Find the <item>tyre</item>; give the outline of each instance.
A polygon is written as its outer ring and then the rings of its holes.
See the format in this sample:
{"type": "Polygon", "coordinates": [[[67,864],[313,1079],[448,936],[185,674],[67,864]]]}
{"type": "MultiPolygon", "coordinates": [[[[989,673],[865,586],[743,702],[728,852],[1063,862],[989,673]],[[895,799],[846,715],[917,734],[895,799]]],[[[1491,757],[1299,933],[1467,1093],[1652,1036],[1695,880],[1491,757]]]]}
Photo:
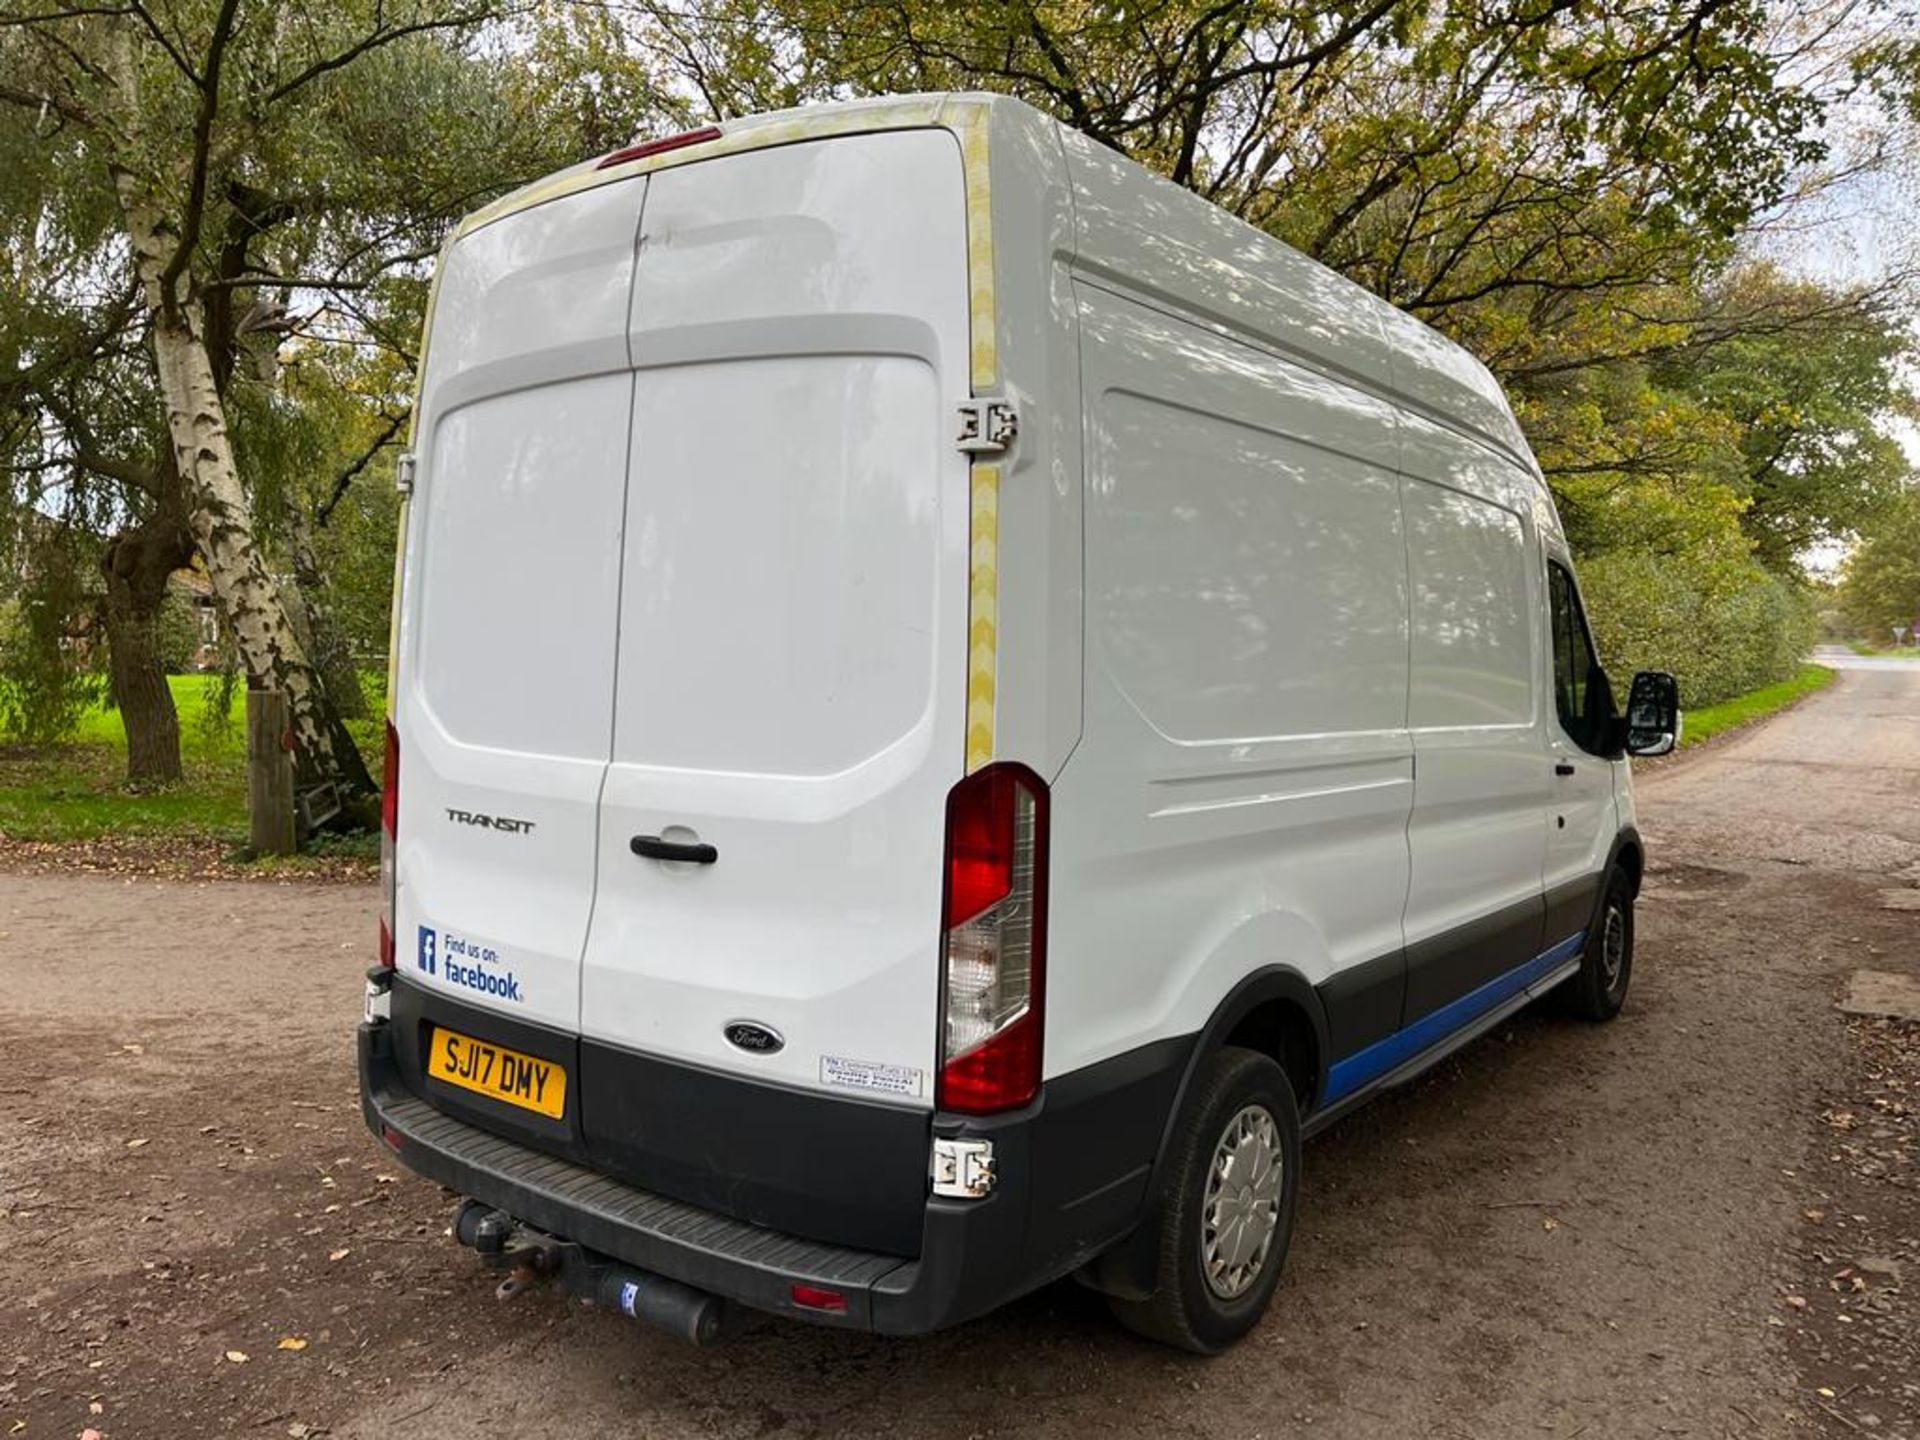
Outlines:
{"type": "Polygon", "coordinates": [[[1112,1309],[1124,1325],[1147,1338],[1204,1355],[1222,1352],[1250,1331],[1264,1313],[1279,1280],[1294,1226],[1300,1168],[1299,1119],[1294,1095],[1281,1066],[1259,1052],[1229,1046],[1209,1057],[1197,1077],[1166,1165],[1157,1205],[1160,1227],[1156,1290],[1147,1300],[1111,1300],[1112,1309]]]}
{"type": "Polygon", "coordinates": [[[1568,1010],[1579,1018],[1599,1023],[1614,1019],[1622,1008],[1631,978],[1634,940],[1633,896],[1631,882],[1618,868],[1610,873],[1598,915],[1583,954],[1580,969],[1564,986],[1568,1010]]]}

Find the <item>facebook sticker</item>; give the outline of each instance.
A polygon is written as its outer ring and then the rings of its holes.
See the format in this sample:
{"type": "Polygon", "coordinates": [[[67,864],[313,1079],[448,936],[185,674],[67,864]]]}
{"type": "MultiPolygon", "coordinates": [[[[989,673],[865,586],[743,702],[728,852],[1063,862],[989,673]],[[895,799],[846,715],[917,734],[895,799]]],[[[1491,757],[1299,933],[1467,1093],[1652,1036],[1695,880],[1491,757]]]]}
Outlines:
{"type": "Polygon", "coordinates": [[[417,961],[418,968],[430,975],[434,975],[436,968],[436,932],[431,928],[422,925],[419,929],[417,961]]]}

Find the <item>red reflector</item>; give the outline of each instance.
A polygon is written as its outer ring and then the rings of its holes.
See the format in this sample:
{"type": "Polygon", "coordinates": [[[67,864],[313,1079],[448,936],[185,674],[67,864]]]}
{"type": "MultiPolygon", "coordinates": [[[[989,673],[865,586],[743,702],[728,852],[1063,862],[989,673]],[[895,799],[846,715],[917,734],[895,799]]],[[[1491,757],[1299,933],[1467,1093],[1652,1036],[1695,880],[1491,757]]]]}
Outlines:
{"type": "Polygon", "coordinates": [[[639,143],[610,153],[599,162],[595,169],[605,169],[656,154],[710,141],[720,138],[722,133],[716,126],[699,129],[639,143]]]}
{"type": "Polygon", "coordinates": [[[393,970],[395,963],[395,950],[393,938],[387,919],[383,916],[379,922],[378,963],[384,968],[393,970]]]}
{"type": "Polygon", "coordinates": [[[951,930],[1005,898],[1012,888],[1017,774],[1011,767],[990,767],[964,780],[950,792],[948,815],[948,880],[944,925],[951,930]]]}
{"type": "Polygon", "coordinates": [[[382,1127],[381,1135],[384,1142],[392,1149],[398,1153],[402,1148],[403,1136],[393,1127],[389,1125],[382,1127]]]}
{"type": "Polygon", "coordinates": [[[382,795],[382,827],[388,838],[397,838],[397,798],[399,778],[400,750],[397,732],[391,720],[386,723],[382,795]]]}
{"type": "Polygon", "coordinates": [[[805,1284],[795,1283],[791,1288],[791,1297],[794,1304],[803,1308],[832,1313],[845,1313],[847,1309],[846,1297],[841,1292],[805,1284]]]}

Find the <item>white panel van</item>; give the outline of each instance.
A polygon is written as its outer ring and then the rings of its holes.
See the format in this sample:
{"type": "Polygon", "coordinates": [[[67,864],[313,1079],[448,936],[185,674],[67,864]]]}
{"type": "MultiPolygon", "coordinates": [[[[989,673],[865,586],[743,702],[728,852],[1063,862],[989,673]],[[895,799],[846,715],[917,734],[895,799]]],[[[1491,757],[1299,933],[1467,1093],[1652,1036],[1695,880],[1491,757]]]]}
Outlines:
{"type": "Polygon", "coordinates": [[[1589,1019],[1614,1016],[1627,992],[1641,857],[1624,755],[1671,749],[1680,725],[1672,677],[1644,674],[1617,719],[1550,495],[1496,383],[1462,350],[1332,273],[1014,100],[955,94],[818,107],[644,143],[545,180],[470,217],[441,257],[408,460],[388,738],[385,914],[359,1044],[366,1121],[409,1166],[464,1195],[455,1230],[516,1287],[545,1277],[701,1340],[728,1303],[883,1334],[932,1331],[1068,1274],[1107,1293],[1126,1324],[1190,1350],[1220,1350],[1256,1324],[1282,1272],[1307,1136],[1553,989],[1589,1019]]]}

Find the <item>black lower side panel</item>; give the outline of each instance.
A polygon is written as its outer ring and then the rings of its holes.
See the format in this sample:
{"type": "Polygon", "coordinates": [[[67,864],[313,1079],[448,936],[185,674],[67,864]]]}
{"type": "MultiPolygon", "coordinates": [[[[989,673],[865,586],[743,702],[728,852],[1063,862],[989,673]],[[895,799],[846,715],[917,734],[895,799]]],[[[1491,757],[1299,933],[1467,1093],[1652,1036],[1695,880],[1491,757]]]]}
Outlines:
{"type": "Polygon", "coordinates": [[[1035,1272],[1060,1273],[1077,1265],[1138,1221],[1156,1156],[1195,1037],[1183,1036],[1155,1043],[1051,1080],[1027,1130],[1034,1155],[1026,1265],[1035,1272]]]}
{"type": "Polygon", "coordinates": [[[1317,988],[1328,1026],[1328,1044],[1332,1059],[1345,1056],[1391,1034],[1400,1027],[1407,986],[1407,957],[1404,950],[1398,950],[1335,973],[1317,988]]]}
{"type": "Polygon", "coordinates": [[[1601,884],[1605,871],[1597,873],[1557,886],[1547,892],[1545,899],[1545,936],[1549,942],[1588,928],[1592,923],[1598,902],[1601,884]]]}
{"type": "Polygon", "coordinates": [[[1441,935],[1406,947],[1406,990],[1402,1027],[1478,989],[1482,985],[1532,959],[1545,948],[1543,897],[1537,895],[1441,935]]]}

